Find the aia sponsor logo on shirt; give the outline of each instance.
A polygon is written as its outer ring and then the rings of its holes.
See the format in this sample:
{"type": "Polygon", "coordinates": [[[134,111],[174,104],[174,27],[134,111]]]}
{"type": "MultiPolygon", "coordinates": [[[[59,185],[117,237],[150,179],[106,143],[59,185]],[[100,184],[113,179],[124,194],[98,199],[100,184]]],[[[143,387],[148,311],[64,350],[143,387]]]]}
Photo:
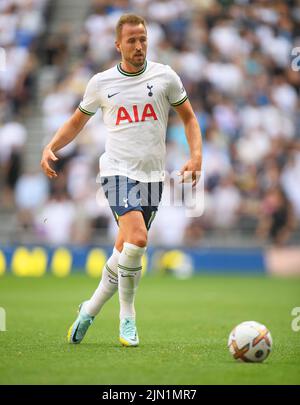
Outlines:
{"type": "Polygon", "coordinates": [[[126,109],[126,107],[122,106],[118,108],[117,114],[116,125],[120,125],[120,123],[125,123],[142,122],[144,121],[153,119],[154,120],[158,120],[157,116],[152,105],[153,104],[147,103],[143,108],[139,108],[139,110],[137,105],[133,105],[131,109],[126,109]]]}

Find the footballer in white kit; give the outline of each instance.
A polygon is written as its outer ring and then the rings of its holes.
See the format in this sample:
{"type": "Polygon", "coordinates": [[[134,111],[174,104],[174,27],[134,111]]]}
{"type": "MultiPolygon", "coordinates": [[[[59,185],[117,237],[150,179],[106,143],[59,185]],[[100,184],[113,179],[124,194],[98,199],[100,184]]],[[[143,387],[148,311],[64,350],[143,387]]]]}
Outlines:
{"type": "Polygon", "coordinates": [[[103,121],[108,131],[108,136],[104,153],[100,159],[100,173],[102,185],[117,222],[119,217],[129,211],[140,210],[143,214],[147,229],[149,229],[161,197],[164,176],[166,145],[166,132],[170,105],[177,106],[183,103],[187,98],[186,92],[178,75],[168,66],[146,60],[143,69],[136,73],[129,73],[124,71],[120,64],[103,72],[96,74],[89,82],[83,99],[78,108],[84,113],[94,115],[99,107],[102,111],[103,121]],[[135,189],[135,193],[130,192],[135,189]]]}
{"type": "Polygon", "coordinates": [[[120,17],[116,27],[116,47],[122,57],[121,62],[112,68],[94,75],[89,82],[80,105],[69,121],[57,131],[52,141],[45,147],[41,163],[46,174],[51,178],[56,177],[56,173],[48,163],[57,159],[54,153],[73,140],[91,116],[101,109],[104,123],[108,131],[105,152],[100,159],[100,176],[102,186],[114,216],[119,226],[119,231],[112,254],[103,268],[100,284],[91,298],[80,305],[78,317],[68,330],[68,343],[80,343],[102,307],[113,294],[118,290],[120,307],[120,321],[119,340],[123,346],[137,346],[139,342],[136,324],[136,315],[134,301],[142,269],[141,261],[147,245],[147,234],[156,213],[161,198],[164,176],[166,148],[165,142],[169,110],[171,106],[175,108],[183,122],[190,149],[191,157],[181,170],[183,176],[187,170],[192,173],[193,185],[197,183],[197,174],[201,168],[201,135],[199,126],[179,76],[168,66],[146,60],[147,42],[146,20],[133,14],[127,14],[120,17]]]}

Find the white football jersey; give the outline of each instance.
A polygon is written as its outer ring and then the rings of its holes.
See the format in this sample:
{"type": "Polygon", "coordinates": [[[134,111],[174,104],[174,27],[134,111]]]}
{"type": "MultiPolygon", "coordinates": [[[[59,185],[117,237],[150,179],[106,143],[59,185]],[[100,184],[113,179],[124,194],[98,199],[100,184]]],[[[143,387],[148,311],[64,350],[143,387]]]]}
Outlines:
{"type": "Polygon", "coordinates": [[[94,115],[99,107],[102,111],[103,121],[108,131],[108,136],[104,153],[100,159],[100,176],[123,175],[142,182],[159,181],[164,180],[165,156],[166,150],[165,141],[168,117],[170,106],[177,106],[183,103],[187,98],[186,92],[179,77],[169,66],[148,61],[140,72],[134,73],[129,73],[122,70],[121,64],[93,76],[88,84],[82,101],[78,108],[84,113],[94,115]]]}

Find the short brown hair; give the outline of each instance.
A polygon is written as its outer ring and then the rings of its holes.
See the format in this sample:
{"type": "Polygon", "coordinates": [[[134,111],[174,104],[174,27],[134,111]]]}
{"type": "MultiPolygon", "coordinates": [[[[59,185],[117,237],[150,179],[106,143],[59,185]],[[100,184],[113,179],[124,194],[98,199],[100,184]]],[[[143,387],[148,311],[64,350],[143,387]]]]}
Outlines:
{"type": "Polygon", "coordinates": [[[146,22],[144,18],[140,16],[133,14],[125,14],[121,16],[116,26],[116,37],[118,40],[121,36],[122,29],[124,24],[128,24],[137,25],[142,24],[145,28],[146,30],[146,22]]]}

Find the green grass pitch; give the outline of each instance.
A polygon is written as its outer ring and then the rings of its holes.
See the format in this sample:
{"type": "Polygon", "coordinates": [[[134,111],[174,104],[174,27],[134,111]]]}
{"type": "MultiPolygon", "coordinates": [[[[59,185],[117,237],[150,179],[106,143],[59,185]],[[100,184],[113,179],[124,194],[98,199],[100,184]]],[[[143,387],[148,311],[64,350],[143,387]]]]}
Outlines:
{"type": "Polygon", "coordinates": [[[66,332],[76,315],[77,305],[92,294],[99,281],[80,274],[75,274],[62,280],[49,275],[39,279],[5,276],[0,279],[0,306],[6,310],[6,332],[0,332],[0,384],[146,384],[300,384],[300,332],[293,332],[291,328],[292,317],[291,312],[294,307],[300,307],[300,279],[282,279],[263,276],[197,276],[188,280],[177,280],[169,276],[146,276],[141,281],[136,302],[138,328],[141,342],[139,348],[124,348],[118,344],[118,302],[116,296],[107,304],[90,329],[81,345],[69,345],[66,341],[66,332]],[[273,352],[263,364],[236,363],[231,357],[227,348],[227,339],[232,327],[245,320],[254,320],[266,324],[273,336],[273,352]]]}

